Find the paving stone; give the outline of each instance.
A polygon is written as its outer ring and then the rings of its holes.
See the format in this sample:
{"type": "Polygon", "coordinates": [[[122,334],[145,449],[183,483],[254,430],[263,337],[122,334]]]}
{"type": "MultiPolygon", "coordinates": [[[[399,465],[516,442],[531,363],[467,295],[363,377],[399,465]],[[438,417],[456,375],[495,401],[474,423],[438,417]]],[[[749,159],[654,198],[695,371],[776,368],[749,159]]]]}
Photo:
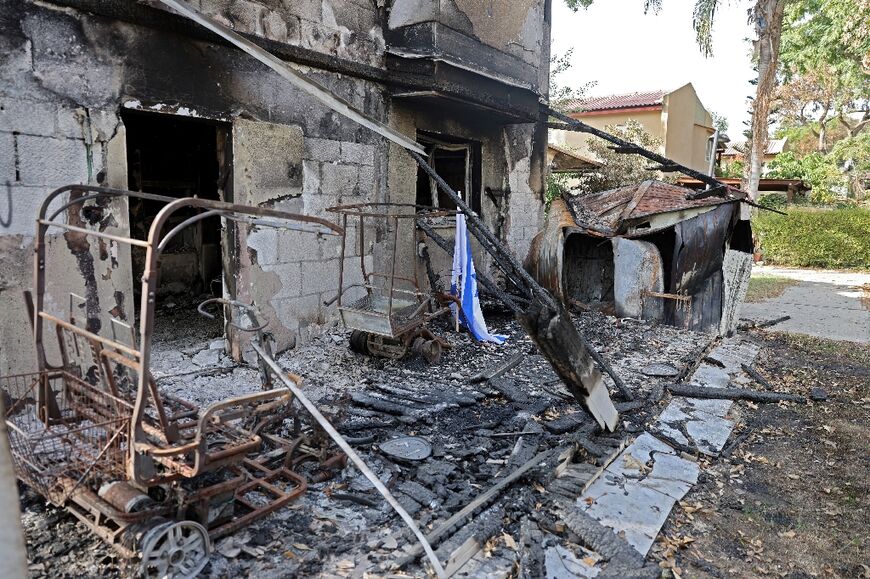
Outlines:
{"type": "Polygon", "coordinates": [[[730,379],[728,372],[723,369],[709,364],[705,363],[700,365],[691,378],[690,384],[705,387],[727,387],[729,383],[730,379]]]}
{"type": "Polygon", "coordinates": [[[703,454],[714,455],[719,453],[727,441],[734,426],[733,421],[698,410],[680,406],[676,403],[671,403],[661,414],[657,423],[656,427],[679,443],[695,445],[703,454]],[[683,423],[689,439],[673,425],[683,423]]]}
{"type": "MultiPolygon", "coordinates": [[[[592,578],[597,576],[602,571],[597,567],[589,564],[584,561],[584,557],[591,556],[581,551],[581,556],[576,555],[561,545],[556,545],[545,550],[545,567],[547,579],[572,579],[580,577],[587,578],[592,578]]],[[[590,552],[594,557],[594,553],[590,552]]]]}
{"type": "Polygon", "coordinates": [[[759,346],[747,341],[732,338],[732,339],[724,341],[711,352],[708,357],[723,364],[725,372],[733,375],[741,372],[741,364],[751,365],[757,356],[759,351],[759,346]]]}
{"type": "Polygon", "coordinates": [[[675,397],[671,403],[675,405],[685,412],[690,413],[694,410],[702,411],[725,419],[734,401],[725,399],[704,399],[675,397]]]}
{"type": "Polygon", "coordinates": [[[612,474],[607,474],[594,482],[576,504],[590,515],[617,533],[624,533],[623,538],[639,552],[644,555],[648,552],[676,500],[672,497],[657,490],[612,474]],[[587,504],[587,499],[592,499],[591,504],[587,504]]]}

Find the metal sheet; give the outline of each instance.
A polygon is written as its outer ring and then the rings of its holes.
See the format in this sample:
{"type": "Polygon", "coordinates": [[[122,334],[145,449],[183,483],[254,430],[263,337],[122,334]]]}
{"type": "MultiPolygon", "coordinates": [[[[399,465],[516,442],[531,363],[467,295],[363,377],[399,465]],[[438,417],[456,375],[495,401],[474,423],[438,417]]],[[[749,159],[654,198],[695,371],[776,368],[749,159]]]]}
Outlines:
{"type": "MultiPolygon", "coordinates": [[[[718,206],[715,210],[677,224],[674,228],[676,238],[672,266],[670,292],[693,296],[691,318],[688,322],[689,328],[701,331],[718,330],[722,312],[722,268],[726,239],[731,228],[735,213],[733,203],[718,206]]],[[[684,325],[686,314],[671,307],[671,320],[676,325],[684,325]]]]}

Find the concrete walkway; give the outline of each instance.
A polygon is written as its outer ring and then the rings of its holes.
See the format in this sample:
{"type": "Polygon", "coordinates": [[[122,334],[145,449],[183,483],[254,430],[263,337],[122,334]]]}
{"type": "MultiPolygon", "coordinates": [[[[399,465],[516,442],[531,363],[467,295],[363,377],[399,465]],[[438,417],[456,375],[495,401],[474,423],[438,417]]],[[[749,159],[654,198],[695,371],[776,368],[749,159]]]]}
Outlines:
{"type": "Polygon", "coordinates": [[[759,321],[769,320],[786,315],[792,316],[790,320],[777,324],[773,330],[804,334],[837,340],[870,343],[870,311],[866,305],[867,299],[862,305],[863,285],[870,293],[870,274],[857,272],[778,268],[766,266],[755,266],[752,275],[767,275],[798,280],[798,284],[787,288],[779,297],[755,303],[744,303],[740,312],[741,318],[759,321]]]}

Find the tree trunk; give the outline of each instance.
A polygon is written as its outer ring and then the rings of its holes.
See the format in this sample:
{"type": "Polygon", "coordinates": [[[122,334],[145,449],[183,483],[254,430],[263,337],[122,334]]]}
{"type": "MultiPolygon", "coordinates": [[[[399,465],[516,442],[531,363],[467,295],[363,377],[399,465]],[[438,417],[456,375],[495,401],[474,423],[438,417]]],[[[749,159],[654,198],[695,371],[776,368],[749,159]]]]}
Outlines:
{"type": "Polygon", "coordinates": [[[826,125],[824,121],[819,124],[820,126],[817,149],[821,154],[827,154],[826,131],[826,125]]]}
{"type": "Polygon", "coordinates": [[[761,175],[763,158],[768,142],[768,119],[771,99],[776,85],[776,71],[778,63],[784,10],[786,0],[758,0],[750,13],[750,20],[755,26],[757,37],[755,48],[757,58],[758,80],[756,95],[753,105],[752,126],[752,136],[749,154],[750,156],[746,171],[747,191],[751,199],[756,200],[758,196],[758,186],[761,175]]]}

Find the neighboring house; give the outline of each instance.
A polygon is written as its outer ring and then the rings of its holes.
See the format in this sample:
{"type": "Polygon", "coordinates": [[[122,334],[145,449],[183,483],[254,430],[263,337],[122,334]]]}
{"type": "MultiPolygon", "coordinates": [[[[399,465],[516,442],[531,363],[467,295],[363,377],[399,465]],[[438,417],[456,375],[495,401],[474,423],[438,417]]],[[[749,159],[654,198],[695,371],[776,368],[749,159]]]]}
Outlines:
{"type": "MultiPolygon", "coordinates": [[[[728,173],[728,167],[739,160],[742,164],[746,162],[746,142],[739,143],[729,143],[721,154],[720,166],[723,173],[728,173]]],[[[770,162],[778,155],[786,150],[787,138],[769,140],[762,161],[762,175],[766,174],[768,170],[770,162]]]]}
{"type": "MultiPolygon", "coordinates": [[[[658,152],[688,167],[706,173],[709,169],[712,142],[710,138],[715,131],[712,118],[699,99],[692,84],[689,83],[673,91],[661,90],[569,100],[557,104],[557,108],[593,127],[604,129],[609,125],[622,126],[630,120],[638,121],[650,135],[662,141],[662,146],[658,152]]],[[[588,147],[589,140],[596,138],[582,133],[550,130],[550,142],[559,146],[571,149],[586,157],[592,155],[588,147]]]]}
{"type": "MultiPolygon", "coordinates": [[[[246,54],[154,0],[111,2],[84,0],[19,0],[0,3],[0,180],[6,187],[0,206],[0,375],[33,371],[33,344],[21,291],[31,286],[36,211],[46,194],[63,184],[88,183],[179,196],[191,195],[338,219],[325,209],[338,204],[374,202],[421,203],[450,207],[449,199],[437,194],[407,152],[328,108],[246,54]]],[[[435,169],[459,192],[520,259],[542,224],[547,156],[547,128],[540,115],[540,102],[547,100],[550,38],[550,0],[514,0],[493,11],[480,2],[333,0],[198,0],[191,5],[257,43],[364,112],[423,144],[435,169]]],[[[338,293],[339,240],[225,224],[213,217],[171,251],[160,284],[191,295],[222,291],[260,307],[281,350],[303,341],[335,317],[335,306],[326,306],[338,293]]],[[[85,298],[88,327],[108,327],[119,319],[131,323],[142,262],[126,248],[91,240],[49,284],[47,302],[66,319],[70,292],[85,298]]],[[[157,211],[147,202],[112,202],[101,208],[99,227],[121,236],[146,232],[157,211]]],[[[386,234],[382,231],[365,236],[366,244],[351,251],[384,271],[386,234]]],[[[414,242],[408,235],[396,270],[413,272],[414,242]]],[[[52,256],[72,248],[58,231],[48,235],[52,256]]],[[[476,251],[481,272],[491,267],[489,256],[476,251]]],[[[437,266],[449,272],[449,260],[432,252],[437,266]]],[[[454,229],[446,220],[439,233],[451,239],[454,229]]]]}

